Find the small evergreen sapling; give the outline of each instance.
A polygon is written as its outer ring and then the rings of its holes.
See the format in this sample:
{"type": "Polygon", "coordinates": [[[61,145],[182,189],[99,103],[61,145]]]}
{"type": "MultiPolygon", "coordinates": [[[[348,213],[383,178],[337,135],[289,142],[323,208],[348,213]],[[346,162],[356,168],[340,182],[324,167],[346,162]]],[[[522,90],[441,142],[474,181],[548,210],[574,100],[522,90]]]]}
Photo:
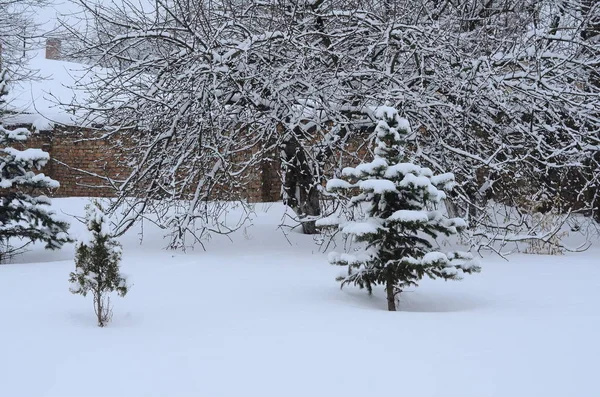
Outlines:
{"type": "Polygon", "coordinates": [[[342,286],[353,284],[372,292],[373,285],[385,285],[388,309],[395,312],[397,296],[407,287],[414,286],[425,276],[450,280],[460,279],[462,274],[476,272],[480,270],[472,261],[472,255],[464,252],[441,253],[433,249],[432,240],[441,235],[449,236],[457,233],[468,226],[462,218],[447,219],[435,209],[440,201],[446,197],[443,189],[451,189],[455,181],[452,174],[433,175],[432,170],[404,161],[404,146],[410,138],[410,127],[407,120],[401,119],[395,109],[381,106],[376,112],[377,119],[375,156],[373,161],[353,168],[345,168],[342,172],[343,179],[331,179],[326,186],[327,191],[335,193],[345,209],[341,218],[335,215],[317,221],[317,226],[324,228],[333,228],[353,237],[356,242],[361,243],[361,248],[351,254],[331,252],[328,260],[335,265],[347,266],[348,274],[338,278],[342,286]]]}
{"type": "Polygon", "coordinates": [[[88,237],[77,242],[75,260],[76,270],[70,274],[71,292],[85,296],[91,291],[94,302],[94,308],[99,326],[103,327],[109,322],[112,316],[109,294],[115,290],[120,297],[125,296],[128,291],[126,279],[119,271],[119,265],[121,258],[121,245],[112,237],[109,229],[108,220],[104,213],[101,205],[97,201],[86,206],[86,225],[89,232],[88,237]]]}
{"type": "Polygon", "coordinates": [[[33,172],[41,169],[49,160],[49,155],[40,149],[30,148],[23,150],[19,150],[11,146],[16,143],[20,144],[26,141],[31,133],[27,128],[6,128],[3,123],[6,103],[5,98],[8,93],[6,72],[4,68],[0,73],[0,261],[19,252],[27,244],[38,241],[45,243],[46,249],[59,249],[64,244],[72,241],[67,234],[69,224],[58,219],[53,211],[49,209],[50,203],[49,198],[42,194],[34,195],[35,191],[59,187],[59,183],[41,173],[33,172]],[[11,246],[14,240],[24,241],[18,247],[11,246]]]}

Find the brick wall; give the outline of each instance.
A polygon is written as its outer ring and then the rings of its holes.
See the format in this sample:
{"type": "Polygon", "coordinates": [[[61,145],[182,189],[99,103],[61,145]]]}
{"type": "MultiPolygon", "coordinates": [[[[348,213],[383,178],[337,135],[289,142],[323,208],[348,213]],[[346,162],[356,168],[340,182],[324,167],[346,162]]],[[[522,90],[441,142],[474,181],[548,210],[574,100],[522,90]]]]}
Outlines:
{"type": "Polygon", "coordinates": [[[249,182],[246,186],[246,190],[244,197],[248,199],[249,202],[269,202],[281,200],[281,180],[279,172],[280,166],[279,162],[271,159],[264,159],[261,163],[254,167],[252,171],[246,176],[249,182]]]}
{"type": "Polygon", "coordinates": [[[28,147],[38,147],[50,154],[51,161],[40,171],[60,182],[60,187],[52,192],[53,197],[109,197],[114,195],[114,191],[103,177],[117,178],[122,177],[127,171],[121,162],[122,153],[117,153],[107,141],[92,139],[92,134],[88,131],[79,128],[67,127],[58,127],[53,131],[45,131],[33,134],[25,143],[28,147]]]}
{"type": "MultiPolygon", "coordinates": [[[[58,126],[52,131],[43,131],[32,134],[23,147],[40,148],[50,154],[51,161],[40,171],[60,182],[61,187],[48,193],[54,197],[110,197],[115,195],[115,188],[108,179],[122,180],[129,175],[126,154],[132,148],[121,138],[112,136],[109,140],[97,138],[93,131],[75,127],[58,126]]],[[[276,153],[272,153],[241,176],[240,188],[235,192],[234,197],[243,198],[251,202],[269,202],[281,200],[280,164],[276,153]]],[[[356,153],[359,158],[369,160],[368,143],[365,135],[345,145],[344,150],[331,158],[325,168],[325,174],[331,174],[334,167],[357,165],[356,153]]],[[[246,160],[256,153],[256,148],[250,152],[240,155],[246,160]]]]}
{"type": "MultiPolygon", "coordinates": [[[[40,171],[60,182],[61,186],[49,193],[54,197],[110,197],[115,195],[115,189],[107,179],[121,180],[129,175],[129,168],[127,164],[126,153],[132,147],[118,137],[111,137],[110,141],[105,139],[97,139],[93,132],[82,128],[58,126],[52,131],[44,131],[35,133],[20,147],[40,148],[50,154],[51,161],[40,171]],[[116,140],[120,142],[119,146],[113,144],[116,140]]],[[[246,199],[251,202],[259,202],[276,201],[280,199],[280,192],[279,163],[272,160],[265,160],[251,169],[242,177],[245,182],[238,197],[246,199]]]]}

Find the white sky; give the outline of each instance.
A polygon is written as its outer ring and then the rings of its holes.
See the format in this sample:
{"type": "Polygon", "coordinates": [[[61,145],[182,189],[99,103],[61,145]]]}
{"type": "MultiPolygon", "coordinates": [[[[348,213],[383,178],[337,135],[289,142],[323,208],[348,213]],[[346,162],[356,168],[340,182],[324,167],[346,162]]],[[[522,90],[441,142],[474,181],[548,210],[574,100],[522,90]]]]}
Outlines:
{"type": "MultiPolygon", "coordinates": [[[[36,22],[39,23],[42,31],[41,33],[47,33],[59,27],[59,18],[65,21],[71,20],[73,24],[79,19],[75,16],[82,11],[82,6],[75,0],[48,0],[52,4],[42,8],[36,15],[36,22]],[[72,17],[68,18],[70,14],[72,17]]],[[[144,9],[152,4],[152,0],[128,0],[126,1],[134,6],[134,7],[144,9]]],[[[95,3],[107,5],[122,5],[125,0],[85,0],[89,3],[95,3]]]]}
{"type": "Polygon", "coordinates": [[[58,27],[58,19],[60,15],[68,15],[78,11],[80,8],[75,4],[67,0],[53,0],[54,4],[40,9],[40,12],[36,13],[36,21],[40,26],[43,34],[53,30],[54,28],[58,27]]]}

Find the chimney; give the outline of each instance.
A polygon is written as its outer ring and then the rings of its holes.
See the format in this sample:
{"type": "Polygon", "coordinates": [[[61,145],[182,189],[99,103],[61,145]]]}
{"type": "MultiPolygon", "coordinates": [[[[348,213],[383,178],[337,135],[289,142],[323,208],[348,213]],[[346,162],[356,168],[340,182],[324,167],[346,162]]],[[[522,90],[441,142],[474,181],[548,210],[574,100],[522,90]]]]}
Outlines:
{"type": "Polygon", "coordinates": [[[61,40],[58,38],[48,38],[46,41],[46,59],[55,60],[60,60],[61,58],[61,40]]]}

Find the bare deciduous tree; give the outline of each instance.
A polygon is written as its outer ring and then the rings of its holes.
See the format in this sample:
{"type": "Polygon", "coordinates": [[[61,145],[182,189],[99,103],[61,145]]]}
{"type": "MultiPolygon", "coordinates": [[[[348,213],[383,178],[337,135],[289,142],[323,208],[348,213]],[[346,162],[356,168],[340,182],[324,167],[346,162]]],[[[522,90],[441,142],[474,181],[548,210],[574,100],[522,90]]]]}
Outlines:
{"type": "MultiPolygon", "coordinates": [[[[216,186],[240,186],[240,176],[266,157],[281,162],[283,200],[294,210],[306,233],[315,233],[314,220],[321,216],[320,194],[325,173],[349,142],[372,140],[372,109],[384,103],[394,106],[415,126],[417,137],[412,156],[437,171],[453,171],[459,184],[448,208],[468,219],[482,245],[510,235],[527,236],[531,211],[581,211],[589,215],[598,211],[598,38],[598,5],[584,0],[423,1],[234,1],[190,2],[182,0],[158,0],[145,8],[128,1],[118,7],[84,5],[95,29],[81,38],[86,48],[79,54],[102,64],[107,71],[94,86],[90,118],[104,126],[103,134],[130,134],[141,150],[133,156],[134,172],[120,183],[121,201],[135,196],[127,224],[150,211],[158,215],[158,224],[173,231],[172,245],[177,246],[200,219],[199,237],[221,207],[211,210],[216,186]],[[494,212],[499,204],[512,212],[509,222],[497,222],[494,212]]],[[[343,164],[338,162],[331,171],[338,175],[343,164]]],[[[214,223],[213,231],[226,232],[214,223]]]]}

